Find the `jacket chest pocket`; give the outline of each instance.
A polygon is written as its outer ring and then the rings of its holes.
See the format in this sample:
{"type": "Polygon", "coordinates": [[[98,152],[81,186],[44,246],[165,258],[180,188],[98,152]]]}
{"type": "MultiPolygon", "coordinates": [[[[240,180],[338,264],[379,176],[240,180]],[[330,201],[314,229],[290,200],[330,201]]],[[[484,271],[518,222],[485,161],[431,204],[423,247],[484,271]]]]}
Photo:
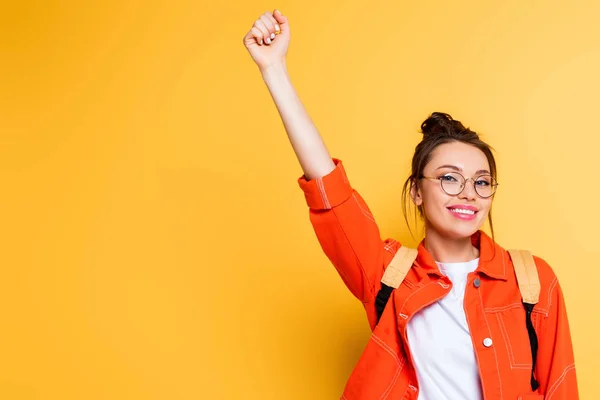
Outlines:
{"type": "Polygon", "coordinates": [[[509,365],[512,370],[526,370],[530,373],[532,365],[532,354],[526,322],[526,314],[523,305],[519,303],[503,308],[487,312],[489,323],[495,337],[494,341],[497,345],[496,348],[501,350],[498,356],[504,359],[504,363],[509,365]]]}

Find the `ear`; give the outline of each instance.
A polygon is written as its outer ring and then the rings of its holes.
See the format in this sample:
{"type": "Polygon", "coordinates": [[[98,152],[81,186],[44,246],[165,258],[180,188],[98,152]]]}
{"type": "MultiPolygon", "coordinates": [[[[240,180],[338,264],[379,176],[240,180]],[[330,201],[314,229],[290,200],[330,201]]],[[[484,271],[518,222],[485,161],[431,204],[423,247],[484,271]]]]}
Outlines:
{"type": "Polygon", "coordinates": [[[417,206],[421,206],[423,202],[422,197],[421,190],[418,186],[417,182],[413,180],[411,184],[411,189],[410,194],[414,204],[417,206]]]}

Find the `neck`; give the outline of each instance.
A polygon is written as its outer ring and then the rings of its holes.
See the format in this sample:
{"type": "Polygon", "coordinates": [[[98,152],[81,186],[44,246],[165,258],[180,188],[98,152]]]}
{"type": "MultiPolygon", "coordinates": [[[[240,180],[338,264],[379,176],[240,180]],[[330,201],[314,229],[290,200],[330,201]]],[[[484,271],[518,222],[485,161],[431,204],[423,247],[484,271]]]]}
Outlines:
{"type": "Polygon", "coordinates": [[[470,237],[455,239],[445,237],[438,232],[432,229],[427,229],[426,236],[424,240],[424,247],[432,256],[437,262],[465,262],[473,260],[479,257],[479,249],[473,246],[470,237]]]}

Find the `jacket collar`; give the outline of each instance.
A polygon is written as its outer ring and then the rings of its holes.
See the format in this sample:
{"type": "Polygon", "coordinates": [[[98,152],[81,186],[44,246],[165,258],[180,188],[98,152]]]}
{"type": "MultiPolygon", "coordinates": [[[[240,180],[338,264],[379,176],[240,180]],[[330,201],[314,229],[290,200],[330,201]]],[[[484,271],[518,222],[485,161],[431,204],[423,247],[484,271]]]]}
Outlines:
{"type": "MultiPolygon", "coordinates": [[[[506,267],[508,255],[505,250],[496,243],[483,231],[479,230],[471,236],[472,245],[479,249],[480,253],[478,267],[476,271],[480,272],[494,279],[506,280],[506,267]]],[[[424,248],[424,240],[422,240],[418,247],[418,254],[416,262],[426,273],[443,276],[429,251],[424,248]]]]}

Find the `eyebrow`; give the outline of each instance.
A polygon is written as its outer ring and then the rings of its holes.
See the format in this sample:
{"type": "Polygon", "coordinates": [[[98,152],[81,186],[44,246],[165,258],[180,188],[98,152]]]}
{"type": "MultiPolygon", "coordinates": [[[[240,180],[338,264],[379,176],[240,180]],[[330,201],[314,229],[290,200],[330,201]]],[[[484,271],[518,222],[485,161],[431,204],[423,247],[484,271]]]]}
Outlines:
{"type": "MultiPolygon", "coordinates": [[[[455,170],[459,172],[463,172],[462,169],[456,166],[452,165],[442,165],[435,170],[437,170],[445,168],[447,168],[455,170]]],[[[488,170],[482,169],[484,170],[479,170],[475,173],[476,175],[481,174],[491,174],[488,170]]]]}

